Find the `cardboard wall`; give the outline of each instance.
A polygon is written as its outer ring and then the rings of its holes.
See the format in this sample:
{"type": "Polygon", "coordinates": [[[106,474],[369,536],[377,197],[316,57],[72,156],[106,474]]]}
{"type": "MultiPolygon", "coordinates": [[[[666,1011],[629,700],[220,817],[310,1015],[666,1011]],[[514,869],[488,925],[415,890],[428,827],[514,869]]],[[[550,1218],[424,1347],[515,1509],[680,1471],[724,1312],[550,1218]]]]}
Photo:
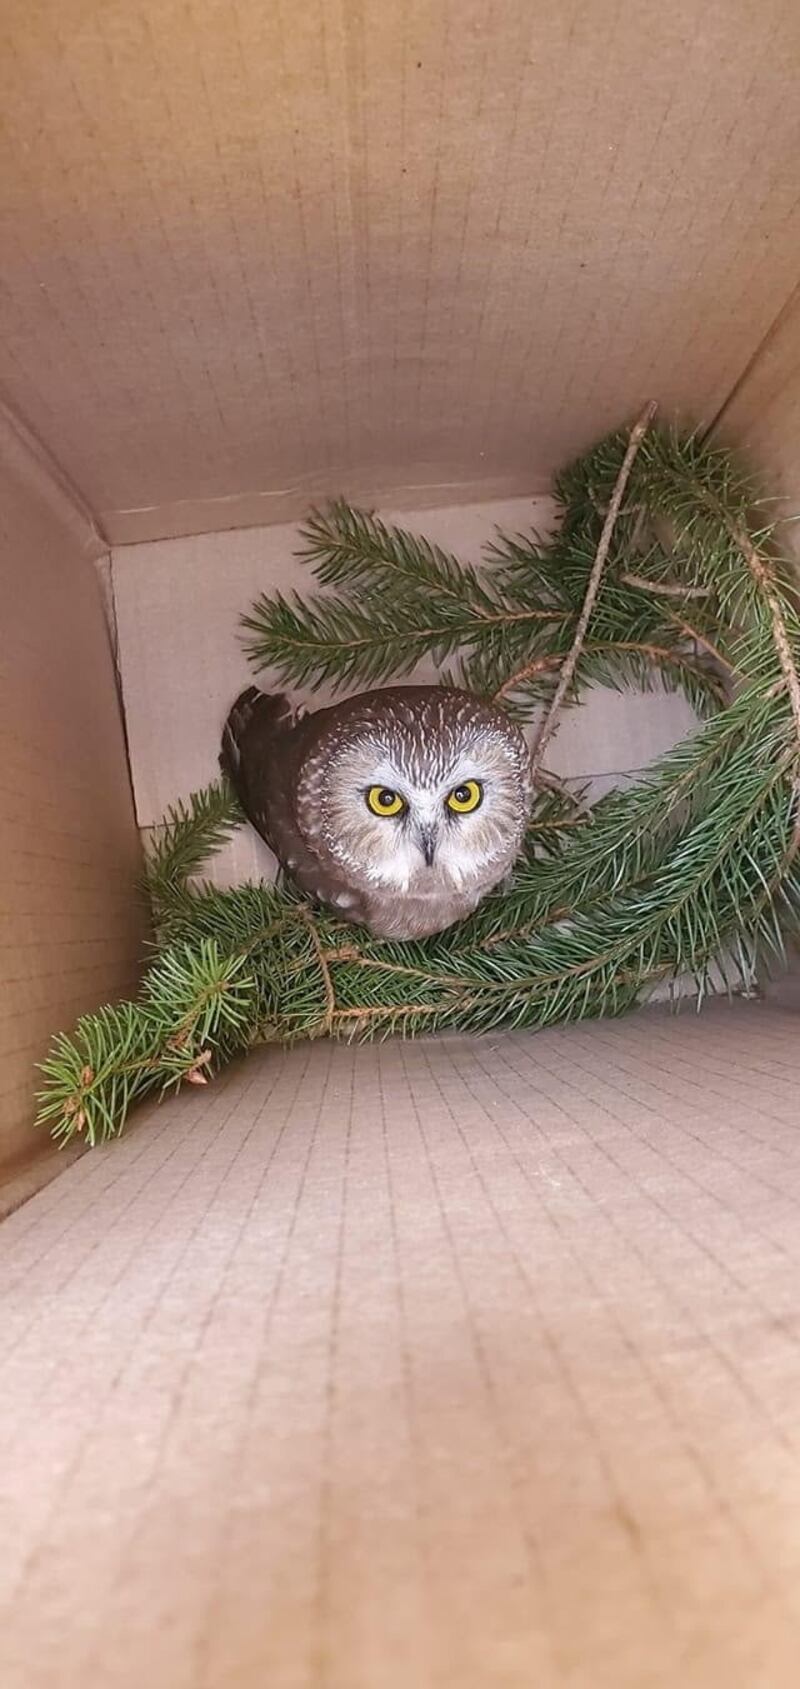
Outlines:
{"type": "Polygon", "coordinates": [[[800,9],[781,0],[503,0],[318,1],[293,7],[254,0],[36,0],[6,0],[0,74],[0,386],[80,487],[113,542],[292,519],[329,492],[412,509],[547,490],[553,469],[655,396],[664,409],[707,425],[724,405],[797,284],[800,9]]]}
{"type": "MultiPolygon", "coordinates": [[[[299,529],[289,525],[121,547],[112,554],[112,582],[138,819],[142,829],[155,825],[173,801],[218,776],[217,760],[222,722],[237,692],[254,678],[242,648],[239,618],[262,591],[310,590],[312,575],[297,559],[299,529]]],[[[596,795],[648,763],[691,729],[695,719],[684,698],[657,690],[647,694],[622,694],[596,687],[580,710],[565,711],[547,759],[554,772],[588,784],[596,795]]],[[[522,500],[404,513],[399,520],[467,561],[480,561],[483,546],[493,539],[498,526],[508,531],[545,530],[553,515],[549,499],[522,500]]],[[[223,884],[274,871],[271,856],[248,827],[228,845],[215,864],[213,876],[223,884]]],[[[291,694],[314,708],[329,700],[324,692],[291,694]]],[[[430,662],[416,669],[413,679],[435,680],[435,669],[430,662]]],[[[256,678],[267,690],[273,682],[267,674],[256,678]]]]}
{"type": "Polygon", "coordinates": [[[140,860],[112,654],[92,555],[97,536],[19,442],[7,431],[0,435],[0,594],[4,629],[0,654],[0,1174],[47,1142],[33,1127],[35,1067],[56,1031],[69,1029],[79,1013],[134,986],[145,933],[143,913],[134,888],[140,860]]]}
{"type": "MultiPolygon", "coordinates": [[[[291,527],[313,499],[337,492],[408,516],[469,555],[499,514],[549,487],[553,469],[654,395],[666,415],[721,426],[753,451],[790,499],[797,484],[800,346],[797,311],[800,10],[782,0],[630,0],[510,0],[498,10],[487,0],[327,0],[293,8],[250,1],[7,0],[0,86],[0,396],[45,446],[115,548],[112,585],[122,642],[140,825],[150,827],[174,797],[213,776],[220,720],[247,671],[236,644],[236,619],[255,591],[293,578],[291,527]]],[[[4,734],[17,759],[5,797],[11,1003],[3,1066],[8,1154],[27,1139],[19,1121],[33,1053],[56,1027],[130,977],[139,921],[129,893],[136,851],[110,662],[81,534],[47,494],[21,487],[6,502],[4,734]],[[31,890],[31,851],[48,836],[31,890]]],[[[551,759],[565,773],[613,779],[641,766],[686,728],[682,702],[598,695],[581,715],[565,719],[551,759]]],[[[239,840],[223,872],[237,878],[266,864],[239,840]]]]}
{"type": "Polygon", "coordinates": [[[718,431],[721,437],[740,447],[763,479],[766,490],[780,499],[779,511],[791,520],[786,532],[793,541],[795,553],[800,556],[796,523],[791,521],[800,511],[800,282],[756,358],[747,369],[719,420],[718,431]]]}

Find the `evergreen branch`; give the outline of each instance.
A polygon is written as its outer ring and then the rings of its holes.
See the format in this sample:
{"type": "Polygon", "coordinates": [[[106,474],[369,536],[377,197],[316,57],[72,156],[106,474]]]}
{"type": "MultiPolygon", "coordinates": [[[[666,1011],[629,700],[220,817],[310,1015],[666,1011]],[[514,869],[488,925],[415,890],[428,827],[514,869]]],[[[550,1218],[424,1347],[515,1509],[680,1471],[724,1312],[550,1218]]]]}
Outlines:
{"type": "Polygon", "coordinates": [[[652,401],[647,404],[631,431],[630,437],[602,527],[595,558],[590,572],[583,604],[578,618],[572,643],[561,670],[555,691],[545,716],[536,733],[531,750],[531,765],[534,773],[539,766],[547,744],[552,736],[560,707],[570,688],[609,554],[612,536],[636,454],[655,415],[656,404],[652,401]]]}
{"type": "Polygon", "coordinates": [[[120,1132],[131,1106],[156,1083],[155,1074],[160,1035],[143,1005],[136,1003],[121,1003],[81,1017],[72,1035],[58,1034],[40,1068],[44,1081],[37,1120],[50,1126],[52,1138],[63,1144],[79,1134],[90,1146],[120,1132]]]}
{"type": "Polygon", "coordinates": [[[708,587],[674,582],[655,581],[627,570],[618,577],[623,584],[656,596],[671,598],[709,598],[712,590],[708,587]]]}
{"type": "Polygon", "coordinates": [[[507,698],[513,693],[528,685],[540,675],[557,670],[562,671],[564,660],[559,652],[544,655],[526,663],[519,669],[505,678],[494,694],[494,701],[498,702],[507,698]]]}
{"type": "Polygon", "coordinates": [[[685,638],[702,649],[711,660],[719,669],[729,684],[736,680],[736,671],[733,665],[716,644],[694,624],[689,622],[684,616],[673,612],[668,612],[669,618],[685,638]]]}
{"type": "Polygon", "coordinates": [[[551,678],[573,666],[558,707],[590,680],[643,684],[656,672],[696,702],[724,704],[692,738],[675,747],[636,785],[602,799],[588,814],[542,768],[525,845],[510,889],[492,894],[468,920],[432,939],[411,943],[379,941],[326,910],[312,910],[290,886],[247,885],[228,892],[192,882],[240,819],[224,786],[211,787],[171,811],[147,861],[162,948],[137,1001],[85,1015],[72,1035],[57,1037],[43,1068],[40,1118],[62,1142],[76,1134],[93,1143],[118,1132],[138,1098],[185,1082],[202,1086],[237,1048],[325,1035],[359,1037],[546,1024],[626,1011],[656,983],[693,973],[700,1001],[723,954],[746,983],[761,957],[781,959],[784,930],[800,927],[800,628],[793,591],[747,476],[729,453],[652,429],[643,433],[621,486],[631,438],[614,434],[558,478],[563,522],[551,541],[497,538],[490,579],[418,540],[340,507],[314,530],[323,579],[345,592],[306,603],[262,600],[249,625],[290,679],[386,678],[424,652],[458,653],[463,675],[521,706],[536,694],[554,701],[551,678]]]}
{"type": "Polygon", "coordinates": [[[390,526],[370,512],[353,509],[341,500],[333,502],[324,513],[315,509],[303,529],[304,548],[300,555],[314,564],[314,572],[322,583],[364,589],[384,603],[389,596],[409,596],[414,600],[450,600],[460,617],[466,606],[478,615],[497,613],[501,608],[490,576],[462,563],[438,546],[397,526],[390,526]]]}
{"type": "Polygon", "coordinates": [[[313,923],[309,916],[307,923],[310,940],[322,977],[324,997],[324,1011],[321,1016],[318,1028],[307,1035],[311,1036],[325,1036],[331,1033],[336,1007],[336,1002],[328,957],[321,944],[313,923]]]}
{"type": "Polygon", "coordinates": [[[753,687],[696,733],[662,757],[651,772],[633,787],[611,793],[593,808],[591,826],[581,831],[556,869],[540,864],[519,869],[517,886],[500,901],[490,900],[471,918],[470,933],[491,940],[499,924],[515,926],[522,932],[550,924],[575,908],[604,903],[623,886],[649,883],[674,833],[696,808],[719,808],[742,771],[747,781],[762,761],[771,761],[785,752],[776,697],[761,697],[753,687]]]}
{"type": "Polygon", "coordinates": [[[774,643],[788,692],[797,738],[800,743],[800,679],[789,639],[786,614],[778,593],[774,570],[767,559],[761,555],[742,521],[732,519],[729,514],[723,512],[723,519],[763,596],[771,618],[774,643]]]}
{"type": "Polygon", "coordinates": [[[170,808],[156,835],[152,837],[145,858],[144,883],[153,904],[156,919],[166,915],[185,895],[190,877],[199,872],[205,861],[219,849],[244,821],[237,799],[227,782],[220,781],[190,795],[187,803],[179,802],[170,808]]]}
{"type": "Polygon", "coordinates": [[[393,604],[374,601],[363,594],[286,599],[281,595],[260,598],[241,622],[252,636],[244,644],[255,669],[273,668],[284,682],[317,690],[324,683],[335,691],[358,682],[365,686],[408,673],[429,653],[440,663],[460,647],[480,643],[500,651],[504,635],[528,641],[537,631],[546,637],[549,630],[563,620],[563,613],[552,609],[481,613],[466,604],[447,603],[432,607],[423,599],[393,604]]]}
{"type": "MultiPolygon", "coordinates": [[[[645,641],[608,640],[602,641],[591,639],[584,642],[580,656],[578,679],[583,686],[591,679],[620,689],[624,684],[646,690],[653,674],[658,673],[664,681],[684,690],[698,713],[702,713],[710,701],[718,705],[726,700],[726,691],[722,680],[695,658],[672,647],[645,641]]],[[[534,660],[505,678],[494,694],[495,700],[514,705],[518,711],[539,703],[543,691],[540,682],[555,671],[561,671],[562,661],[559,652],[534,660]]],[[[561,707],[570,700],[563,698],[561,707]]]]}
{"type": "Polygon", "coordinates": [[[225,1059],[247,1042],[256,1000],[256,985],[241,956],[222,956],[214,941],[204,940],[165,952],[146,976],[140,1001],[107,1007],[81,1018],[73,1034],[57,1036],[49,1056],[40,1066],[45,1080],[38,1120],[52,1123],[52,1135],[63,1144],[78,1134],[91,1146],[120,1133],[132,1103],[150,1090],[177,1087],[183,1082],[206,1084],[208,1069],[217,1055],[225,1059]]]}

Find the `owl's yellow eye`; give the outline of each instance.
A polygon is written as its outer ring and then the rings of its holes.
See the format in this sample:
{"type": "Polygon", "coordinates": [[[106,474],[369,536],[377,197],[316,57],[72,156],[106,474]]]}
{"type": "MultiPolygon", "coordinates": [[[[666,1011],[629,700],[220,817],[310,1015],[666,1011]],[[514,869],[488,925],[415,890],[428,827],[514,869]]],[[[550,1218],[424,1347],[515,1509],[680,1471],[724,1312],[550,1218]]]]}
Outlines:
{"type": "Polygon", "coordinates": [[[406,806],[404,799],[395,791],[391,789],[375,785],[368,789],[366,796],[367,805],[373,814],[380,817],[395,817],[399,815],[405,810],[406,806]]]}
{"type": "Polygon", "coordinates": [[[474,780],[467,780],[456,787],[448,794],[446,801],[447,807],[455,814],[466,814],[474,811],[480,806],[483,796],[483,789],[480,783],[474,780]]]}

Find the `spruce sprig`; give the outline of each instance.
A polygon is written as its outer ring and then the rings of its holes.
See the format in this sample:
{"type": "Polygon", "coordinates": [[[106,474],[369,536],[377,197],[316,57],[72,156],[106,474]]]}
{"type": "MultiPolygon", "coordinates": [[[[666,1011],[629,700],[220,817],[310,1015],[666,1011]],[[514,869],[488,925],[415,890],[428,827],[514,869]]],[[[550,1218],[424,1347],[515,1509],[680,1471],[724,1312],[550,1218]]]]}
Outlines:
{"type": "MultiPolygon", "coordinates": [[[[212,785],[171,810],[148,851],[146,877],[159,945],[136,1002],[102,1008],[56,1038],[43,1067],[40,1119],[62,1143],[78,1134],[91,1144],[120,1132],[130,1109],[144,1094],[208,1080],[231,1055],[256,1043],[324,1036],[359,1037],[548,1024],[625,1011],[657,984],[691,974],[701,999],[716,969],[749,986],[762,963],[781,962],[785,934],[800,918],[800,631],[790,569],[778,550],[778,533],[748,474],[730,453],[692,437],[650,430],[637,452],[568,701],[576,702],[590,682],[640,687],[654,681],[683,690],[706,721],[635,784],[602,799],[589,813],[550,781],[540,790],[513,883],[448,932],[417,943],[381,942],[323,909],[311,908],[288,883],[218,890],[197,877],[242,818],[225,783],[212,785]]],[[[409,673],[423,655],[450,662],[449,678],[498,697],[522,715],[547,702],[572,643],[605,516],[628,442],[616,433],[568,469],[556,484],[560,520],[552,537],[498,535],[482,566],[464,565],[437,547],[341,503],[311,515],[304,549],[323,590],[307,599],[261,598],[245,620],[253,659],[295,684],[353,687],[409,673]]]]}

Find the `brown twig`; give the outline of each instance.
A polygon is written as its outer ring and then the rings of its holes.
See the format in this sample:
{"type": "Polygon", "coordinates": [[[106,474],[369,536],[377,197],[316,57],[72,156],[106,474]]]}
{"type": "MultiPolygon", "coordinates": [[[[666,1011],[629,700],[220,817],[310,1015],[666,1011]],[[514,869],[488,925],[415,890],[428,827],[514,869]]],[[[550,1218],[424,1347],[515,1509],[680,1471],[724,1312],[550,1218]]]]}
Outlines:
{"type": "Polygon", "coordinates": [[[532,678],[535,674],[545,672],[550,669],[559,667],[563,660],[560,654],[552,653],[531,661],[508,677],[497,690],[494,695],[494,701],[500,700],[519,685],[532,678]]]}
{"type": "MultiPolygon", "coordinates": [[[[697,675],[705,673],[692,658],[672,648],[647,641],[602,640],[584,643],[583,650],[596,653],[623,651],[639,653],[655,662],[663,661],[677,668],[684,668],[697,675]]],[[[494,695],[495,699],[501,698],[536,674],[561,665],[564,660],[559,654],[537,659],[509,676],[494,695]]],[[[534,783],[538,782],[539,770],[533,767],[532,776],[534,783]]],[[[703,645],[708,643],[698,634],[698,642],[703,645]]],[[[719,660],[725,668],[725,659],[720,656],[719,660]]],[[[673,617],[673,621],[679,626],[677,618],[673,617]]]]}
{"type": "Polygon", "coordinates": [[[630,537],[628,549],[632,556],[639,547],[640,541],[647,517],[647,508],[645,504],[641,504],[637,511],[632,532],[630,537]]]}
{"type": "Polygon", "coordinates": [[[631,431],[628,444],[604,521],[583,604],[578,620],[572,645],[563,663],[555,692],[534,740],[531,753],[531,769],[535,777],[545,749],[553,733],[558,715],[574,674],[608,557],[612,536],[634,460],[647,430],[656,412],[656,401],[649,401],[631,431]]]}
{"type": "Polygon", "coordinates": [[[678,582],[655,582],[631,572],[624,572],[617,577],[619,582],[656,596],[684,598],[708,598],[711,594],[711,589],[700,585],[684,585],[678,582]]]}
{"type": "Polygon", "coordinates": [[[728,522],[728,527],[750,571],[763,593],[770,612],[777,655],[786,683],[798,744],[800,750],[800,679],[794,661],[782,609],[771,571],[746,529],[743,525],[728,522]]]}
{"type": "Polygon", "coordinates": [[[336,999],[329,966],[313,922],[313,917],[304,913],[304,924],[306,925],[322,976],[325,1000],[325,1008],[318,1024],[308,1033],[309,1037],[321,1037],[330,1035],[336,1011],[336,999]]]}
{"type": "Polygon", "coordinates": [[[562,819],[550,821],[543,821],[531,823],[528,833],[536,835],[545,831],[557,832],[585,825],[591,819],[591,809],[587,806],[578,811],[572,819],[562,819]]]}
{"type": "Polygon", "coordinates": [[[551,791],[569,803],[576,809],[584,813],[587,807],[579,796],[570,790],[566,782],[551,771],[540,768],[533,774],[534,785],[545,791],[551,791]]]}
{"type": "MultiPolygon", "coordinates": [[[[514,612],[502,611],[493,613],[471,608],[464,621],[481,628],[488,625],[530,621],[556,622],[565,620],[565,611],[556,608],[550,609],[540,608],[514,612]]],[[[304,638],[293,638],[288,635],[280,634],[280,646],[290,650],[307,651],[312,644],[314,650],[353,650],[383,642],[380,638],[326,639],[311,642],[304,638]]],[[[410,631],[407,636],[415,641],[452,638],[453,628],[448,625],[440,627],[430,626],[410,631]]]]}
{"type": "Polygon", "coordinates": [[[554,729],[559,711],[572,681],[596,599],[611,545],[611,539],[636,454],[655,415],[655,399],[651,399],[633,426],[623,460],[599,538],[581,612],[577,620],[576,635],[564,660],[557,685],[530,752],[530,766],[535,776],[554,729]]]}
{"type": "Polygon", "coordinates": [[[737,671],[733,665],[712,641],[684,618],[676,613],[670,613],[669,618],[685,637],[698,646],[724,671],[726,677],[731,681],[737,680],[737,671]]]}
{"type": "Polygon", "coordinates": [[[356,1025],[371,1021],[378,1023],[383,1021],[400,1022],[410,1017],[440,1015],[456,1009],[461,1013],[471,1010],[479,1000],[474,995],[465,1001],[437,1003],[413,1003],[398,1005],[371,1005],[337,1010],[334,1019],[334,1024],[340,1025],[348,1023],[356,1025]]]}

